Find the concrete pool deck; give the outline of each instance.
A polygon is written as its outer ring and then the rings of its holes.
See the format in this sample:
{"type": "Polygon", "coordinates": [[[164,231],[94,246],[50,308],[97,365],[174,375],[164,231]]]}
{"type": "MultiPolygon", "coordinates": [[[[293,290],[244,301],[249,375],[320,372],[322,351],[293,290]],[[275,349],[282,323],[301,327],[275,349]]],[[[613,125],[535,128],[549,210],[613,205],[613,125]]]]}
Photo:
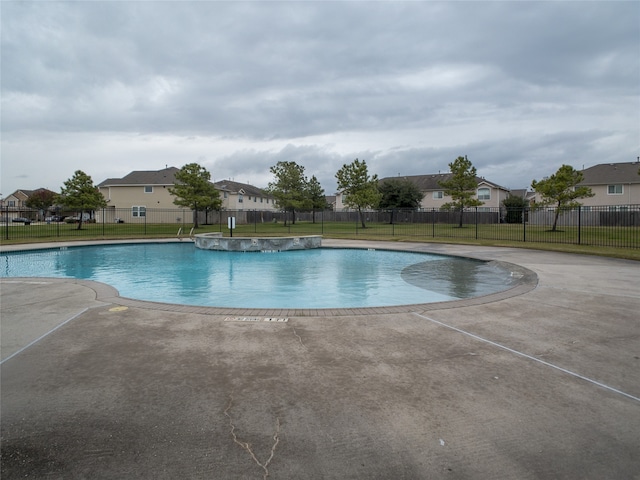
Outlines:
{"type": "Polygon", "coordinates": [[[173,478],[287,479],[560,478],[601,479],[640,478],[640,262],[523,249],[431,244],[324,240],[322,245],[367,248],[393,248],[459,255],[518,264],[536,273],[538,284],[500,298],[403,307],[402,311],[304,312],[268,312],[288,321],[242,321],[263,312],[232,312],[132,301],[118,297],[110,287],[90,282],[54,279],[3,279],[0,283],[2,343],[1,402],[2,478],[173,478]]]}

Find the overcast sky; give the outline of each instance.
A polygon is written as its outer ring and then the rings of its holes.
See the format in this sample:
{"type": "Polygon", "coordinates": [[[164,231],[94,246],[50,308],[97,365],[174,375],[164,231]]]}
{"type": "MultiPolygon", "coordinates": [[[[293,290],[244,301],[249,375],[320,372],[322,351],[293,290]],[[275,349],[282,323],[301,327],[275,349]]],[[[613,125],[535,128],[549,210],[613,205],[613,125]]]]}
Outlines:
{"type": "Polygon", "coordinates": [[[380,177],[448,172],[448,164],[460,155],[467,155],[481,176],[508,188],[525,188],[567,163],[579,169],[601,163],[635,161],[640,152],[640,2],[586,1],[417,2],[291,1],[282,2],[138,1],[31,2],[1,1],[1,192],[5,197],[17,189],[48,188],[55,191],[80,168],[97,183],[136,170],[154,170],[196,162],[210,171],[214,180],[230,179],[264,188],[273,178],[268,169],[279,161],[295,161],[320,180],[326,194],[336,193],[335,171],[357,158],[366,160],[370,172],[380,177]]]}

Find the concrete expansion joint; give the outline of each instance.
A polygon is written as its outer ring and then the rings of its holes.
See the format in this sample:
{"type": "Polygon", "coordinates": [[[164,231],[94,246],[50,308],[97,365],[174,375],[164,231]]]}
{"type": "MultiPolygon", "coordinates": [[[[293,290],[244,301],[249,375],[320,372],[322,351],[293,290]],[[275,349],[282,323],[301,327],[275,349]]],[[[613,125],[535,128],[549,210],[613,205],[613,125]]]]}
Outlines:
{"type": "Polygon", "coordinates": [[[253,451],[250,443],[239,440],[235,432],[235,426],[232,418],[229,412],[232,406],[234,396],[230,395],[228,404],[223,414],[229,419],[230,430],[234,443],[238,445],[249,453],[254,462],[263,469],[263,480],[266,480],[269,475],[268,467],[273,459],[279,441],[280,425],[280,421],[278,417],[276,417],[276,429],[273,438],[274,442],[271,448],[269,457],[267,459],[264,463],[259,461],[257,457],[253,451]]]}

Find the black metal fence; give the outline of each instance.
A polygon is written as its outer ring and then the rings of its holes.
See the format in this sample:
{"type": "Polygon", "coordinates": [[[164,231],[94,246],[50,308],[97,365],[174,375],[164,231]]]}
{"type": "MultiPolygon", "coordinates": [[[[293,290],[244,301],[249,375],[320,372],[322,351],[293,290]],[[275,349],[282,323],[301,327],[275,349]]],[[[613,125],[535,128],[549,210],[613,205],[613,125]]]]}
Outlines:
{"type": "Polygon", "coordinates": [[[149,209],[143,210],[106,208],[84,214],[80,225],[80,215],[71,211],[67,216],[56,212],[46,214],[32,210],[12,210],[5,208],[0,214],[0,226],[4,241],[42,241],[83,237],[104,238],[187,236],[194,233],[217,231],[238,236],[257,234],[267,236],[319,234],[332,237],[375,236],[404,237],[417,240],[440,239],[460,239],[572,244],[624,248],[640,248],[640,205],[586,207],[557,210],[553,208],[523,209],[490,208],[478,207],[463,211],[431,210],[392,210],[363,212],[362,219],[356,211],[342,212],[328,211],[296,212],[294,217],[290,212],[255,210],[198,212],[199,229],[193,230],[195,213],[187,209],[149,209]],[[228,217],[235,217],[236,228],[232,233],[227,226],[228,217]]]}

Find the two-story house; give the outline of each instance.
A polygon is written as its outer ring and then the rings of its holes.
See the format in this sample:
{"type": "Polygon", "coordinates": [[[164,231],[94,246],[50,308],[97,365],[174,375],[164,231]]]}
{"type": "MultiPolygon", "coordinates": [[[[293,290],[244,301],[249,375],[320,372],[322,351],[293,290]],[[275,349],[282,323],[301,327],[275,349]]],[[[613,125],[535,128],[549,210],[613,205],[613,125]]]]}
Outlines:
{"type": "Polygon", "coordinates": [[[110,208],[123,209],[131,209],[133,217],[143,216],[147,208],[166,209],[177,208],[173,202],[174,196],[169,192],[169,188],[175,185],[175,174],[180,170],[175,167],[170,167],[157,171],[134,171],[121,178],[112,178],[105,180],[97,185],[110,208]]]}
{"type": "MultiPolygon", "coordinates": [[[[124,215],[123,209],[129,210],[130,214],[125,217],[132,221],[146,218],[147,209],[167,209],[166,218],[162,217],[161,221],[172,222],[179,220],[174,213],[168,212],[178,208],[174,203],[175,198],[170,192],[170,188],[176,184],[175,176],[179,169],[175,167],[169,167],[156,171],[134,171],[121,178],[112,178],[105,180],[97,185],[107,202],[108,207],[114,212],[107,212],[108,222],[124,215]]],[[[231,181],[220,181],[212,184],[218,190],[222,201],[222,208],[226,210],[277,210],[273,197],[256,187],[231,181]]]]}
{"type": "Polygon", "coordinates": [[[278,210],[274,197],[268,194],[263,190],[254,186],[229,180],[222,180],[214,183],[215,188],[221,192],[222,204],[222,208],[228,210],[261,210],[274,211],[278,210]]]}
{"type": "Polygon", "coordinates": [[[590,187],[594,197],[580,199],[581,204],[586,207],[601,206],[607,206],[618,210],[640,205],[640,162],[626,162],[624,163],[617,163],[599,164],[582,170],[583,180],[579,185],[590,187]]]}
{"type": "MultiPolygon", "coordinates": [[[[417,186],[424,195],[421,203],[420,208],[424,210],[437,209],[441,208],[444,204],[451,201],[451,198],[445,195],[444,190],[440,185],[439,182],[448,180],[452,174],[449,173],[445,174],[436,174],[420,175],[397,177],[386,177],[379,180],[380,183],[393,178],[399,178],[410,181],[417,186]]],[[[477,198],[483,202],[483,208],[500,207],[502,202],[509,194],[509,190],[485,179],[481,177],[476,177],[477,184],[477,188],[476,192],[477,198]]],[[[336,211],[341,211],[346,210],[344,203],[344,196],[341,192],[336,195],[336,211]]]]}
{"type": "MultiPolygon", "coordinates": [[[[44,191],[52,195],[56,193],[44,188],[40,188],[35,190],[31,190],[21,189],[17,190],[3,199],[0,208],[2,211],[0,215],[6,221],[18,217],[26,217],[32,220],[41,219],[36,217],[45,217],[50,212],[35,212],[27,206],[28,199],[35,193],[44,191]]],[[[52,209],[55,206],[51,205],[52,209]]]]}

